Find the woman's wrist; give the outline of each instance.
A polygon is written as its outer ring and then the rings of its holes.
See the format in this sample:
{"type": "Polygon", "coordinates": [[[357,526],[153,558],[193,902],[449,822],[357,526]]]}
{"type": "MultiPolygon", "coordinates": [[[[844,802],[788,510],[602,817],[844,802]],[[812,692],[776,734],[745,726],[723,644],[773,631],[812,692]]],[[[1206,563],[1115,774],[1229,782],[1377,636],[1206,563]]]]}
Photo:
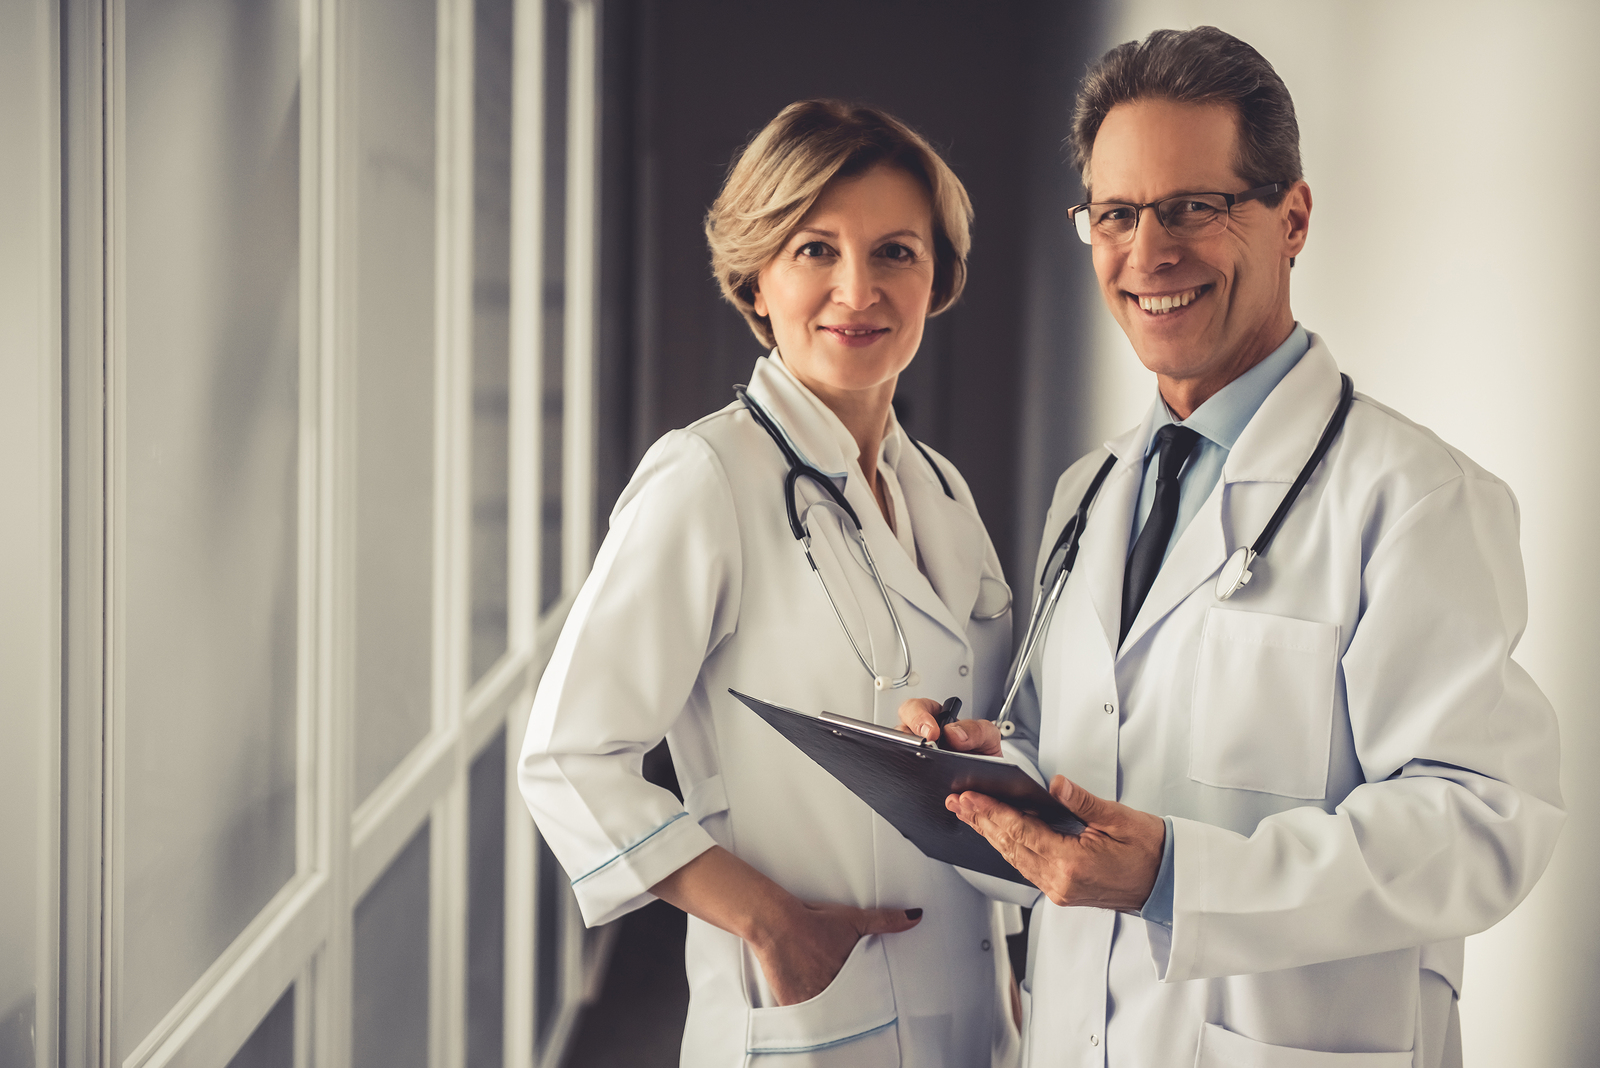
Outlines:
{"type": "Polygon", "coordinates": [[[684,911],[742,939],[758,951],[766,951],[781,941],[792,927],[795,910],[803,907],[802,903],[778,884],[720,846],[714,846],[651,888],[653,893],[684,911]]]}

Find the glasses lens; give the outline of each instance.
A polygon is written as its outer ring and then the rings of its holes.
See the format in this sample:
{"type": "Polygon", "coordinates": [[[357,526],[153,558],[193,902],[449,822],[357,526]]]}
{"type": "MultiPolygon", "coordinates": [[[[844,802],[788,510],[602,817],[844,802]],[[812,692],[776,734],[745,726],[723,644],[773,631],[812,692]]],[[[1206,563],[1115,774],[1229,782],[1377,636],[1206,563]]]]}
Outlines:
{"type": "Polygon", "coordinates": [[[1228,205],[1222,197],[1208,194],[1194,194],[1162,201],[1157,207],[1157,213],[1164,228],[1175,238],[1188,239],[1215,234],[1225,228],[1228,217],[1228,205]]]}
{"type": "Polygon", "coordinates": [[[1092,237],[1090,223],[1090,215],[1087,204],[1073,210],[1071,215],[1076,231],[1082,242],[1086,244],[1092,244],[1092,237]]]}
{"type": "Polygon", "coordinates": [[[1138,209],[1132,205],[1117,203],[1091,203],[1080,217],[1086,217],[1093,242],[1119,244],[1128,240],[1135,231],[1138,220],[1138,209]]]}

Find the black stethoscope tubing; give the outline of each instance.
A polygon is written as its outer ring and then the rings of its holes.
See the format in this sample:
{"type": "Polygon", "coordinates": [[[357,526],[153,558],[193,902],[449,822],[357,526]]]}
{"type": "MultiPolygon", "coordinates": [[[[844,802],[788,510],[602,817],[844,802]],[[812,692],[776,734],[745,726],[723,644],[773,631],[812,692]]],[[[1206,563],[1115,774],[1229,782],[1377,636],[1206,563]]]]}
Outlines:
{"type": "MultiPolygon", "coordinates": [[[[840,626],[862,665],[873,679],[876,689],[898,689],[908,684],[912,671],[908,644],[888,592],[866,543],[859,516],[830,477],[805,461],[795,452],[770,415],[749,394],[745,385],[734,386],[734,393],[755,421],[778,446],[788,465],[784,486],[786,515],[793,537],[801,543],[807,561],[835,614],[840,626]],[[890,617],[905,662],[905,671],[895,679],[879,674],[865,656],[851,633],[816,564],[810,550],[810,537],[796,506],[796,485],[801,478],[807,479],[825,491],[853,523],[856,540],[890,617]]],[[[948,482],[923,445],[906,435],[933,470],[944,492],[952,500],[956,499],[948,482]]]]}
{"type": "MultiPolygon", "coordinates": [[[[1008,674],[1005,698],[996,721],[1003,735],[1008,736],[1016,729],[1009,714],[1019,687],[1042,633],[1048,625],[1076,558],[1080,537],[1094,500],[1118,457],[1108,456],[1095,475],[1075,512],[1062,529],[1041,574],[1028,626],[1008,674]],[[1051,581],[1051,566],[1059,553],[1063,559],[1051,581]]],[[[1218,600],[1226,600],[1252,579],[1251,565],[1267,552],[1294,503],[1343,428],[1353,400],[1353,382],[1349,375],[1341,373],[1341,396],[1312,453],[1252,546],[1238,548],[1225,563],[1216,589],[1218,600]]]]}

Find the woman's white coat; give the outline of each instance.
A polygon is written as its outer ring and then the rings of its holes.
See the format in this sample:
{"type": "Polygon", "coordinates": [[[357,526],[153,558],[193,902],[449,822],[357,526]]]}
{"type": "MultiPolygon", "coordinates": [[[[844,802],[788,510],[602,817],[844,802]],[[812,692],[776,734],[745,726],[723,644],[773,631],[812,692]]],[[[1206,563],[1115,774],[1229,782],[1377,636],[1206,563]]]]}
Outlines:
{"type": "MultiPolygon", "coordinates": [[[[571,877],[586,922],[605,924],[652,900],[648,888],[717,842],[803,899],[926,911],[910,932],[863,939],[829,989],[802,1005],[775,1007],[752,957],[739,938],[690,917],[687,952],[691,999],[682,1055],[683,1065],[883,1066],[970,1068],[988,1064],[1001,1017],[1002,941],[985,897],[948,866],[930,861],[848,791],[727,693],[730,687],[810,714],[825,710],[893,726],[904,698],[959,696],[969,709],[993,704],[1010,642],[1009,592],[967,486],[949,464],[940,463],[957,499],[947,497],[933,469],[896,431],[889,444],[923,569],[900,546],[865,484],[849,432],[777,360],[763,358],[753,372],[749,394],[773,415],[802,457],[835,479],[856,511],[909,643],[915,675],[906,689],[877,691],[851,650],[787,523],[782,495],[787,466],[777,446],[738,403],[660,439],[648,452],[618,503],[592,573],[577,597],[535,699],[519,768],[520,784],[542,834],[571,877]],[[641,757],[665,736],[685,801],[643,780],[641,757]]],[[[878,591],[842,529],[836,508],[810,510],[814,555],[841,610],[883,674],[900,673],[900,652],[878,591]]],[[[802,479],[796,492],[810,505],[826,495],[802,479]]]]}

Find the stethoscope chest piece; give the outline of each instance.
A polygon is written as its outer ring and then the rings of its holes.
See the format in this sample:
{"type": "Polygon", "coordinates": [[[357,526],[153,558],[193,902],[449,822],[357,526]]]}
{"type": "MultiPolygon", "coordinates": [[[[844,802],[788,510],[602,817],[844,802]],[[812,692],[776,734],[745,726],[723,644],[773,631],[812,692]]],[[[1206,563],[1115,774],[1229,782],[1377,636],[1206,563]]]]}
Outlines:
{"type": "Polygon", "coordinates": [[[1250,548],[1242,545],[1229,558],[1222,568],[1217,581],[1215,593],[1218,600],[1227,600],[1250,582],[1252,575],[1250,568],[1258,554],[1250,548]]]}

